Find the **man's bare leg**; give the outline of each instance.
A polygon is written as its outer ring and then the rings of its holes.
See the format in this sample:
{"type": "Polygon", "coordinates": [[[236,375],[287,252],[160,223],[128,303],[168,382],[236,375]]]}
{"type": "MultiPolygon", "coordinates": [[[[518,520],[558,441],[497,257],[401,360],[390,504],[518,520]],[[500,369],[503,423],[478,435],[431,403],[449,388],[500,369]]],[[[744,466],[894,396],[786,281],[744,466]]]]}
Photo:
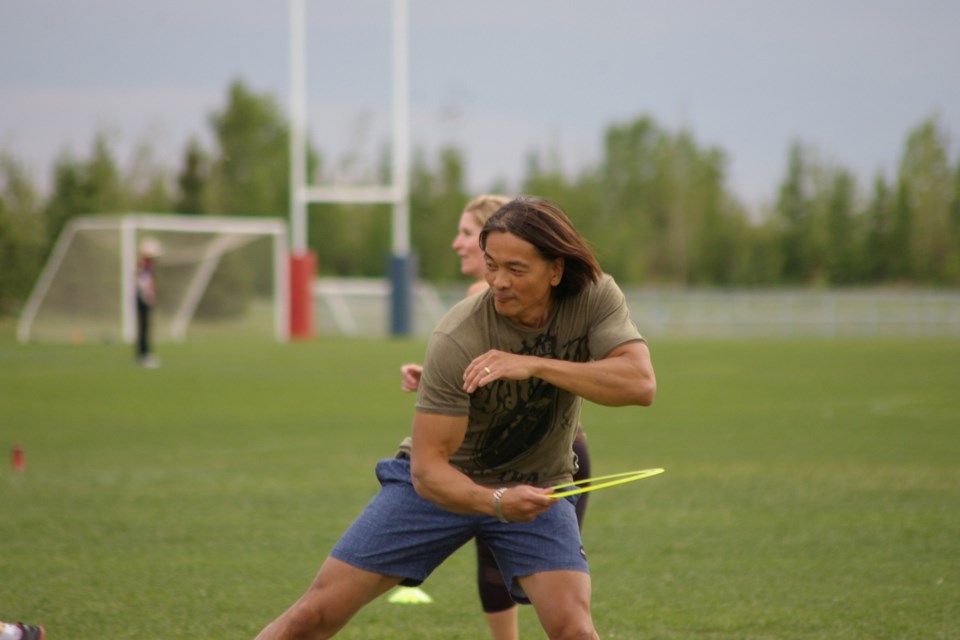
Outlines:
{"type": "Polygon", "coordinates": [[[519,579],[520,583],[536,610],[542,626],[551,640],[600,640],[593,624],[591,608],[591,582],[589,574],[577,571],[546,571],[519,579]]]}
{"type": "Polygon", "coordinates": [[[399,583],[401,578],[380,575],[359,569],[329,556],[309,588],[291,607],[259,633],[255,640],[322,640],[332,637],[364,606],[399,583]]]}

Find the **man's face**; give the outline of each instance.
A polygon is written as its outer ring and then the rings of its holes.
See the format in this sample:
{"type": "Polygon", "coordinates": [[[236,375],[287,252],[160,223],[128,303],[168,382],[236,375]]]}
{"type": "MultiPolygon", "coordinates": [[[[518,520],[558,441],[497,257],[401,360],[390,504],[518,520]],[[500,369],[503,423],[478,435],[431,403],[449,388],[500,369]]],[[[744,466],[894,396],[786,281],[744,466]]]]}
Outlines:
{"type": "Polygon", "coordinates": [[[510,233],[492,232],[487,235],[484,257],[486,270],[485,277],[492,290],[496,311],[503,316],[523,326],[542,327],[550,317],[552,289],[562,280],[563,262],[559,259],[547,262],[532,244],[510,233]]]}

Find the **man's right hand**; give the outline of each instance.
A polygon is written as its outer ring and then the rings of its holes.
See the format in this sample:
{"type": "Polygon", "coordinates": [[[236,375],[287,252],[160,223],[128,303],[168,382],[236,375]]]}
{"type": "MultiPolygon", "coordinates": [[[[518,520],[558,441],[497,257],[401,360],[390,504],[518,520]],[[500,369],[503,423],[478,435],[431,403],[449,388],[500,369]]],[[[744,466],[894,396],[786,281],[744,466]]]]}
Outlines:
{"type": "Polygon", "coordinates": [[[531,485],[518,485],[509,488],[502,494],[500,502],[501,513],[509,521],[530,522],[553,506],[557,501],[549,497],[552,489],[535,487],[531,485]]]}

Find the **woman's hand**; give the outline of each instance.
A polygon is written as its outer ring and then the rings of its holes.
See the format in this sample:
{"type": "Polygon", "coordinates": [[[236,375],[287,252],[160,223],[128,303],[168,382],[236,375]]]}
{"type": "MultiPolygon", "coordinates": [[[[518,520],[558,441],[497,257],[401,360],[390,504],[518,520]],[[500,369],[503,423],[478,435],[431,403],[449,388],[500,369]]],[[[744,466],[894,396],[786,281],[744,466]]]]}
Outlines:
{"type": "Polygon", "coordinates": [[[402,378],[401,383],[401,387],[404,392],[414,392],[418,389],[422,373],[422,366],[418,364],[410,363],[401,366],[401,372],[402,378]]]}

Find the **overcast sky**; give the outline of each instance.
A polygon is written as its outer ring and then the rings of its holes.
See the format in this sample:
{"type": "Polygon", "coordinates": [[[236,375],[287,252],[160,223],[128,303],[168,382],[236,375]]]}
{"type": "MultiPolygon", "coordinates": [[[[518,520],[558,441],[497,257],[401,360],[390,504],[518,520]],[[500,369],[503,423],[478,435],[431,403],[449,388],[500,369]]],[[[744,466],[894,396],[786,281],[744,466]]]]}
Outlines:
{"type": "MultiPolygon", "coordinates": [[[[516,189],[529,152],[558,150],[569,172],[598,161],[605,127],[647,115],[672,132],[686,127],[701,145],[718,147],[727,153],[729,185],[749,205],[773,201],[791,141],[799,141],[817,150],[822,160],[853,170],[864,188],[877,172],[894,172],[909,130],[934,115],[949,134],[955,160],[960,141],[960,3],[956,0],[652,0],[409,0],[409,69],[412,143],[431,152],[443,144],[455,144],[465,152],[471,189],[484,190],[500,177],[516,189]]],[[[107,132],[122,162],[137,145],[150,144],[162,165],[178,169],[183,148],[192,135],[209,144],[209,115],[225,106],[228,83],[240,77],[254,92],[274,94],[286,112],[289,104],[289,8],[286,0],[0,0],[0,149],[23,161],[38,182],[48,182],[55,158],[65,149],[86,158],[95,132],[107,132]]],[[[309,120],[315,146],[337,156],[349,148],[374,159],[390,130],[391,4],[390,0],[307,0],[309,120]]]]}

